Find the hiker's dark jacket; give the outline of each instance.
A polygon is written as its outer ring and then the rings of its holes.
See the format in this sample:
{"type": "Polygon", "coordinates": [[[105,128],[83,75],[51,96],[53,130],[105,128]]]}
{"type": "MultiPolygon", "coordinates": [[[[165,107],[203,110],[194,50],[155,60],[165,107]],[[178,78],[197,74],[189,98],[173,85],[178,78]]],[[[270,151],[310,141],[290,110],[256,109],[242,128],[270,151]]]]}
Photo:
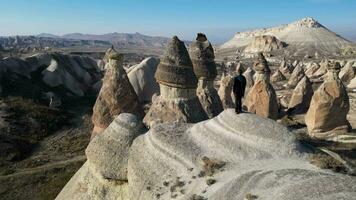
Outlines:
{"type": "Polygon", "coordinates": [[[234,80],[233,91],[235,95],[235,96],[240,97],[244,97],[245,90],[246,84],[246,79],[243,75],[239,75],[234,78],[234,80]]]}

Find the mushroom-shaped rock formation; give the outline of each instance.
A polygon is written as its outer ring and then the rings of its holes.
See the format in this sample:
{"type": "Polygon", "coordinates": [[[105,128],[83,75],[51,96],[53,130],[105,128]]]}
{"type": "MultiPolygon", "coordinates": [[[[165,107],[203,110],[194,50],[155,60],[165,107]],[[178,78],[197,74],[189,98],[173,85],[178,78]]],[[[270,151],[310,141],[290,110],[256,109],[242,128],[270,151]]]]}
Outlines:
{"type": "Polygon", "coordinates": [[[151,57],[145,59],[140,63],[136,65],[131,67],[129,72],[128,73],[128,78],[136,93],[140,102],[143,103],[150,102],[154,93],[159,93],[159,85],[156,81],[154,77],[157,67],[159,63],[159,59],[151,57]]]}
{"type": "Polygon", "coordinates": [[[56,199],[61,200],[74,199],[72,200],[97,199],[127,199],[127,192],[128,182],[127,171],[130,147],[134,139],[146,131],[142,122],[134,115],[127,113],[123,113],[116,117],[106,130],[101,134],[95,137],[89,144],[86,150],[87,161],[72,178],[63,189],[56,199]]]}
{"type": "Polygon", "coordinates": [[[258,53],[258,60],[254,64],[254,68],[256,72],[256,80],[254,85],[249,92],[244,102],[244,104],[249,112],[255,113],[260,116],[269,118],[273,119],[277,119],[278,115],[278,103],[276,94],[274,89],[270,83],[270,74],[271,72],[269,68],[268,64],[263,55],[264,54],[258,53]]]}
{"type": "Polygon", "coordinates": [[[337,62],[329,62],[327,66],[328,70],[324,82],[318,89],[314,94],[311,101],[310,107],[305,117],[305,121],[308,128],[309,135],[316,138],[325,139],[336,136],[340,134],[344,134],[348,131],[350,127],[349,123],[346,118],[350,108],[349,102],[349,98],[346,90],[342,82],[339,78],[338,75],[340,71],[340,64],[337,62]]]}
{"type": "Polygon", "coordinates": [[[207,119],[207,116],[196,94],[197,83],[198,81],[194,73],[192,62],[184,43],[178,39],[175,35],[167,47],[165,54],[161,60],[156,70],[155,77],[160,87],[160,95],[152,98],[152,104],[144,119],[144,122],[151,127],[155,124],[163,122],[171,122],[175,121],[182,122],[198,122],[207,119]]]}
{"type": "Polygon", "coordinates": [[[305,75],[303,68],[301,65],[297,65],[299,66],[295,67],[288,81],[288,85],[290,88],[294,88],[300,81],[305,75]]]}
{"type": "Polygon", "coordinates": [[[204,34],[198,33],[196,41],[191,44],[190,49],[190,55],[193,65],[194,72],[198,79],[197,95],[203,108],[207,114],[209,118],[215,117],[216,116],[223,111],[223,106],[219,96],[214,86],[214,80],[217,75],[216,65],[214,59],[215,58],[214,51],[212,46],[204,34]]]}
{"type": "Polygon", "coordinates": [[[231,75],[227,74],[228,75],[223,74],[221,77],[220,85],[218,93],[222,102],[223,108],[225,109],[234,107],[234,103],[232,97],[232,93],[234,81],[234,79],[231,75]]]}
{"type": "Polygon", "coordinates": [[[307,76],[304,76],[304,77],[297,85],[293,92],[291,99],[289,103],[288,108],[291,113],[296,114],[304,113],[308,110],[310,103],[311,100],[314,93],[312,86],[312,84],[307,76]]]}
{"type": "Polygon", "coordinates": [[[135,91],[132,86],[122,65],[122,54],[115,53],[110,56],[108,68],[104,77],[102,87],[100,91],[93,109],[93,114],[92,119],[94,126],[92,137],[92,139],[95,135],[100,133],[107,128],[114,118],[115,116],[121,113],[131,113],[143,118],[143,111],[137,97],[135,91]]]}
{"type": "Polygon", "coordinates": [[[275,73],[272,74],[271,79],[272,82],[277,82],[281,81],[286,80],[286,78],[281,72],[278,68],[275,72],[275,73]]]}

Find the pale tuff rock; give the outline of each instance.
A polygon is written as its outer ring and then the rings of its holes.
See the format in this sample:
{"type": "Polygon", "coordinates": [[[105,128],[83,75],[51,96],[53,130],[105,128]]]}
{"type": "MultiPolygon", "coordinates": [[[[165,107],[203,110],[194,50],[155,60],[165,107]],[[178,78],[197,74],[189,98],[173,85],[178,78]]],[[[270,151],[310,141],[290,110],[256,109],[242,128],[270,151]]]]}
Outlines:
{"type": "Polygon", "coordinates": [[[320,66],[319,64],[311,62],[312,63],[308,63],[305,68],[306,70],[305,69],[305,74],[308,78],[312,78],[316,75],[313,75],[319,70],[320,66]]]}
{"type": "Polygon", "coordinates": [[[161,60],[155,73],[155,77],[160,86],[160,95],[152,98],[152,104],[144,119],[145,124],[151,127],[157,123],[178,121],[191,123],[198,122],[207,119],[207,116],[202,107],[196,94],[197,83],[198,81],[193,71],[193,65],[184,43],[178,39],[175,35],[172,40],[168,45],[165,54],[161,60]]]}
{"type": "Polygon", "coordinates": [[[327,68],[328,62],[327,60],[323,60],[320,64],[320,66],[318,70],[314,73],[313,74],[310,78],[319,78],[323,76],[327,73],[327,68]]]}
{"type": "Polygon", "coordinates": [[[354,78],[350,81],[350,82],[347,87],[350,89],[356,89],[356,77],[354,78]]]}
{"type": "Polygon", "coordinates": [[[338,75],[340,71],[340,67],[339,63],[335,62],[329,62],[327,66],[328,70],[324,83],[322,84],[314,94],[311,101],[310,107],[305,117],[305,121],[308,128],[309,136],[324,139],[330,137],[337,136],[337,135],[346,133],[349,129],[349,123],[346,118],[348,112],[350,108],[348,95],[344,86],[338,75]]]}
{"type": "Polygon", "coordinates": [[[286,62],[288,61],[283,60],[280,65],[279,70],[285,77],[289,77],[291,75],[292,71],[293,71],[291,66],[286,62]]]}
{"type": "Polygon", "coordinates": [[[143,116],[143,111],[139,102],[136,94],[132,86],[122,65],[122,54],[112,54],[110,57],[108,67],[105,75],[103,80],[103,84],[93,109],[93,114],[92,119],[94,126],[92,138],[97,134],[98,134],[105,130],[113,120],[115,116],[121,113],[131,113],[141,117],[143,116]]]}
{"type": "Polygon", "coordinates": [[[307,76],[304,76],[303,78],[297,85],[293,92],[291,99],[289,103],[288,108],[291,112],[295,114],[304,113],[308,110],[310,103],[311,100],[314,93],[311,82],[307,76]]]}
{"type": "Polygon", "coordinates": [[[212,46],[203,33],[199,33],[196,39],[196,41],[191,44],[190,49],[190,55],[193,65],[194,72],[198,79],[197,95],[203,108],[208,116],[210,118],[214,117],[223,111],[222,103],[218,94],[214,86],[214,81],[217,75],[216,65],[214,59],[215,59],[214,50],[212,46]]]}
{"type": "Polygon", "coordinates": [[[301,65],[298,65],[293,71],[293,72],[290,77],[288,82],[288,86],[292,88],[294,88],[304,76],[305,76],[304,71],[301,65]]]}
{"type": "Polygon", "coordinates": [[[249,193],[254,194],[258,199],[273,200],[283,200],[306,199],[316,200],[353,199],[356,188],[356,181],[354,177],[320,169],[310,163],[307,148],[298,142],[293,134],[284,127],[272,120],[263,118],[252,114],[244,113],[236,115],[233,109],[227,109],[215,118],[192,125],[175,123],[165,124],[152,128],[149,132],[136,138],[131,146],[128,169],[129,198],[137,200],[160,199],[191,199],[198,194],[202,197],[211,200],[228,200],[243,199],[249,193]],[[212,179],[216,181],[212,186],[208,180],[212,179]]]}
{"type": "Polygon", "coordinates": [[[117,52],[113,45],[108,49],[106,51],[103,59],[104,63],[105,64],[109,63],[109,59],[111,54],[113,54],[117,53],[117,52]]]}
{"type": "Polygon", "coordinates": [[[264,52],[268,52],[281,49],[286,45],[274,36],[270,35],[261,35],[263,36],[258,36],[253,39],[252,41],[244,50],[245,53],[253,53],[264,52]]]}
{"type": "Polygon", "coordinates": [[[159,59],[151,57],[145,59],[140,63],[136,65],[131,67],[130,70],[127,75],[131,84],[133,87],[138,97],[139,101],[143,103],[147,102],[151,102],[152,97],[154,93],[159,93],[159,85],[156,81],[154,77],[157,67],[159,63],[159,59]]]}
{"type": "Polygon", "coordinates": [[[280,70],[277,69],[271,76],[271,82],[277,82],[281,81],[286,80],[286,77],[282,74],[280,70]]]}
{"type": "Polygon", "coordinates": [[[247,89],[251,88],[254,84],[254,79],[255,71],[250,67],[249,66],[243,74],[245,76],[246,80],[246,89],[247,89]]]}
{"type": "Polygon", "coordinates": [[[247,95],[246,100],[245,98],[244,104],[249,112],[255,113],[260,116],[273,119],[277,119],[278,115],[278,104],[277,97],[275,91],[270,83],[270,70],[266,60],[265,59],[261,52],[258,56],[258,60],[254,64],[254,68],[257,74],[255,83],[247,95]]]}
{"type": "Polygon", "coordinates": [[[234,81],[234,79],[231,75],[227,74],[228,75],[224,74],[221,77],[220,86],[218,91],[218,95],[219,95],[222,102],[223,108],[225,109],[234,107],[234,105],[232,97],[232,93],[234,81]]]}
{"type": "Polygon", "coordinates": [[[354,61],[350,61],[348,62],[347,62],[341,70],[339,76],[341,80],[345,83],[348,83],[355,77],[356,73],[356,67],[353,67],[354,63],[354,61]]]}
{"type": "Polygon", "coordinates": [[[130,147],[134,139],[146,131],[143,124],[135,115],[124,113],[116,117],[110,125],[104,132],[93,139],[89,144],[86,150],[87,161],[71,179],[63,189],[56,199],[61,200],[73,199],[74,200],[101,199],[128,199],[127,182],[127,171],[130,147]]]}

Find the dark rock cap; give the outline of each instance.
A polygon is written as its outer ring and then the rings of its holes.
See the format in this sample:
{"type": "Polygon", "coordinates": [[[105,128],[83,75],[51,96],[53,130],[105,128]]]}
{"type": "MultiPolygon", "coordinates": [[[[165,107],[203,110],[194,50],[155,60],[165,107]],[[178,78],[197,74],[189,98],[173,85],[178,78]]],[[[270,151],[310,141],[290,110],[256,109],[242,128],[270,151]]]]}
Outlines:
{"type": "Polygon", "coordinates": [[[115,60],[119,61],[123,59],[123,55],[115,52],[116,53],[112,53],[109,55],[109,59],[115,60]]]}
{"type": "Polygon", "coordinates": [[[113,45],[108,49],[107,50],[105,53],[105,55],[103,59],[105,62],[108,62],[110,55],[114,53],[118,53],[117,52],[115,49],[113,45]]]}
{"type": "Polygon", "coordinates": [[[155,75],[156,80],[161,84],[173,87],[180,88],[197,88],[197,79],[193,71],[193,66],[187,50],[185,46],[184,42],[180,41],[177,36],[174,36],[171,41],[168,45],[166,51],[157,68],[155,75]]]}
{"type": "Polygon", "coordinates": [[[338,71],[341,69],[341,66],[339,62],[331,61],[329,61],[327,65],[327,69],[329,70],[338,71]]]}
{"type": "Polygon", "coordinates": [[[203,33],[198,33],[197,36],[196,41],[191,44],[190,49],[190,55],[193,65],[194,72],[195,74],[198,78],[215,79],[217,75],[216,65],[214,59],[215,59],[214,50],[211,44],[203,33]]]}
{"type": "Polygon", "coordinates": [[[255,71],[262,73],[270,74],[271,72],[269,67],[267,61],[262,53],[261,52],[257,54],[257,59],[254,63],[253,66],[255,71]]]}

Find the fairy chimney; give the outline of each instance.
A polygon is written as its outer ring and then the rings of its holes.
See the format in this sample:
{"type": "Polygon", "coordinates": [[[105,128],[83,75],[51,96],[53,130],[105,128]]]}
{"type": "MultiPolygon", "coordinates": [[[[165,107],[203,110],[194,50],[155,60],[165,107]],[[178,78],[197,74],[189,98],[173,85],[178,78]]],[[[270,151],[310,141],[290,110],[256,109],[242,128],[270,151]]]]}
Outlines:
{"type": "Polygon", "coordinates": [[[196,94],[197,84],[198,86],[198,80],[193,70],[193,65],[186,48],[184,42],[180,41],[175,35],[168,45],[165,53],[158,66],[155,74],[155,78],[159,84],[160,88],[160,95],[152,97],[152,104],[144,119],[145,124],[150,127],[158,123],[167,122],[188,122],[195,123],[207,119],[207,116],[202,107],[196,94]]]}
{"type": "Polygon", "coordinates": [[[305,117],[305,121],[308,128],[309,136],[317,138],[324,139],[346,133],[350,130],[350,125],[346,118],[350,108],[349,99],[347,92],[342,82],[338,76],[341,67],[338,62],[327,62],[327,73],[324,82],[313,95],[309,109],[305,117]]]}
{"type": "Polygon", "coordinates": [[[115,117],[121,113],[130,113],[135,115],[139,117],[143,117],[143,111],[139,103],[138,98],[132,86],[122,65],[122,54],[114,53],[109,56],[109,61],[107,70],[103,79],[103,84],[100,91],[93,109],[93,114],[92,119],[94,126],[92,134],[92,138],[98,134],[102,132],[108,127],[115,117]]]}
{"type": "Polygon", "coordinates": [[[274,89],[270,83],[270,74],[271,72],[267,62],[262,53],[258,53],[258,60],[254,63],[253,67],[256,72],[256,80],[254,85],[248,93],[244,103],[245,106],[249,112],[255,113],[260,116],[273,119],[277,119],[278,115],[278,103],[276,94],[274,89]]]}
{"type": "Polygon", "coordinates": [[[215,117],[223,111],[222,103],[218,94],[214,86],[214,81],[217,75],[216,65],[214,59],[215,59],[214,50],[211,44],[203,33],[198,33],[197,36],[196,41],[191,44],[190,49],[190,56],[193,64],[193,68],[194,72],[198,79],[197,95],[199,99],[202,106],[209,118],[215,117]]]}

